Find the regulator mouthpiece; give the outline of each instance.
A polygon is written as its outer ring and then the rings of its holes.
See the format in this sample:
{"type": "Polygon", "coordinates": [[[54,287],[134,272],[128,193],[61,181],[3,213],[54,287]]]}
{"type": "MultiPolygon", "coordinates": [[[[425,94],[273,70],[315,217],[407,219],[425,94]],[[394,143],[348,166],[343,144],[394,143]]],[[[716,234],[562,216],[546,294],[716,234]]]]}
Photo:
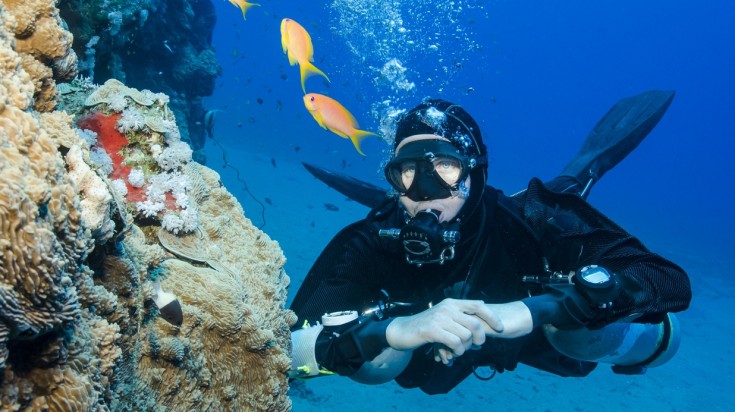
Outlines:
{"type": "Polygon", "coordinates": [[[417,213],[403,228],[380,230],[379,235],[385,237],[389,237],[400,240],[406,253],[406,259],[408,263],[420,266],[427,263],[437,263],[442,264],[446,261],[454,258],[455,246],[459,241],[460,237],[458,223],[439,223],[440,210],[426,209],[417,213]]]}

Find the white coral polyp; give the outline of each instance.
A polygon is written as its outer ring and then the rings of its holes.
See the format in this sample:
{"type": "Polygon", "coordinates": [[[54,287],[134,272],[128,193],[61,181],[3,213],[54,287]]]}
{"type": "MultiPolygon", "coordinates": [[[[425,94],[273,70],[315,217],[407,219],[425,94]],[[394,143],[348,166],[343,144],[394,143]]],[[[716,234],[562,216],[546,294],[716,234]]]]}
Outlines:
{"type": "Polygon", "coordinates": [[[176,131],[178,134],[178,128],[176,123],[174,120],[166,119],[162,119],[161,123],[165,129],[169,132],[176,131]]]}
{"type": "Polygon", "coordinates": [[[168,131],[164,134],[165,138],[167,144],[174,144],[181,141],[181,136],[178,127],[174,127],[168,131]]]}
{"type": "Polygon", "coordinates": [[[164,193],[169,192],[175,193],[178,192],[184,192],[190,189],[190,182],[187,176],[183,175],[178,172],[172,173],[161,173],[150,177],[150,182],[149,191],[164,193]]]}
{"type": "Polygon", "coordinates": [[[116,179],[111,182],[111,184],[112,188],[121,196],[126,196],[128,192],[127,186],[123,179],[116,179]]]}
{"type": "Polygon", "coordinates": [[[111,158],[104,149],[98,147],[94,147],[89,153],[91,163],[94,167],[101,175],[105,176],[109,176],[113,171],[113,163],[111,158]]]}
{"type": "Polygon", "coordinates": [[[168,95],[167,95],[163,93],[157,93],[153,94],[154,101],[155,99],[159,105],[163,106],[169,103],[170,100],[168,95]]]}
{"type": "Polygon", "coordinates": [[[187,143],[179,141],[167,146],[160,155],[156,159],[158,164],[163,170],[167,171],[179,168],[192,160],[192,150],[187,143]]]}
{"type": "Polygon", "coordinates": [[[183,221],[183,225],[182,230],[187,233],[193,231],[197,228],[198,224],[198,212],[196,208],[191,206],[181,211],[180,216],[183,221]]]}
{"type": "Polygon", "coordinates": [[[174,212],[167,212],[163,217],[161,223],[161,227],[166,230],[172,233],[177,234],[180,232],[183,227],[184,222],[178,214],[174,212]]]}
{"type": "Polygon", "coordinates": [[[132,169],[128,176],[128,182],[131,186],[139,188],[145,185],[145,175],[141,169],[132,169]]]}
{"type": "Polygon", "coordinates": [[[133,107],[129,107],[123,111],[121,117],[117,123],[117,129],[122,133],[127,133],[133,131],[137,131],[141,130],[146,126],[145,119],[138,109],[133,107]]]}
{"type": "Polygon", "coordinates": [[[156,202],[149,200],[144,201],[136,203],[136,208],[138,212],[147,217],[153,217],[163,210],[165,206],[163,202],[156,202]]]}
{"type": "Polygon", "coordinates": [[[126,98],[123,94],[114,94],[108,101],[108,105],[109,109],[114,111],[118,113],[123,113],[128,106],[128,102],[126,98]]]}
{"type": "Polygon", "coordinates": [[[97,138],[98,134],[92,130],[86,129],[78,129],[74,128],[80,138],[87,143],[87,148],[91,148],[97,144],[97,138]]]}
{"type": "Polygon", "coordinates": [[[156,184],[154,179],[156,176],[151,179],[151,183],[146,191],[146,195],[148,200],[156,203],[164,203],[166,198],[165,194],[168,190],[163,186],[156,184]]]}
{"type": "Polygon", "coordinates": [[[161,222],[161,226],[166,230],[175,234],[192,232],[198,227],[198,213],[196,209],[192,207],[190,207],[177,212],[167,212],[164,216],[161,222]]]}
{"type": "Polygon", "coordinates": [[[176,205],[181,208],[186,208],[189,204],[189,197],[186,193],[185,191],[180,191],[178,192],[174,192],[173,195],[176,200],[176,205]]]}

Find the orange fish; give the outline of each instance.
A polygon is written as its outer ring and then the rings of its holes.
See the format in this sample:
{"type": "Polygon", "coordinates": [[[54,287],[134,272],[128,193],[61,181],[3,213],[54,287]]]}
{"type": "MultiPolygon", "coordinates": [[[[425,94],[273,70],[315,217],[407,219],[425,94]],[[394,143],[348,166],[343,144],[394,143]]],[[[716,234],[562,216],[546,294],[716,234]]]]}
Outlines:
{"type": "Polygon", "coordinates": [[[281,23],[281,36],[283,52],[287,54],[289,61],[291,65],[299,64],[300,69],[302,90],[305,92],[305,80],[312,75],[319,74],[329,81],[327,75],[313,65],[313,47],[310,36],[304,28],[294,20],[288,18],[284,18],[281,23]]]}
{"type": "Polygon", "coordinates": [[[235,6],[240,8],[242,12],[244,20],[246,19],[246,14],[249,8],[253,7],[254,6],[260,6],[260,4],[254,3],[250,3],[245,0],[229,0],[231,4],[235,6]]]}
{"type": "Polygon", "coordinates": [[[310,93],[305,95],[303,99],[306,107],[320,126],[346,139],[349,138],[358,152],[362,155],[364,155],[360,147],[362,140],[368,136],[377,134],[358,129],[359,126],[354,116],[337,101],[327,96],[315,93],[310,93]]]}

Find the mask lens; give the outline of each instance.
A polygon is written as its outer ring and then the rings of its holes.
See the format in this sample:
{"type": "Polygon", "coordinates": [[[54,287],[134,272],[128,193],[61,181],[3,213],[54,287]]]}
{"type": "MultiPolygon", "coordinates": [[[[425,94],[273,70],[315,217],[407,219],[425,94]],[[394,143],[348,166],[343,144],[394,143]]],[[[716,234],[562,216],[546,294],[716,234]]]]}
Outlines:
{"type": "Polygon", "coordinates": [[[410,188],[414,180],[417,166],[415,161],[405,161],[398,165],[400,169],[401,183],[403,188],[407,189],[410,188]]]}
{"type": "Polygon", "coordinates": [[[385,174],[388,181],[398,192],[414,200],[442,199],[450,196],[468,172],[466,161],[460,154],[458,149],[448,142],[438,139],[428,139],[409,143],[399,150],[395,158],[389,162],[385,169],[385,174]]]}
{"type": "Polygon", "coordinates": [[[433,167],[436,174],[438,176],[446,183],[451,186],[457,184],[462,173],[462,166],[459,160],[449,157],[437,157],[432,162],[433,167]]]}
{"type": "Polygon", "coordinates": [[[409,159],[399,162],[395,162],[389,165],[387,176],[395,189],[402,193],[406,193],[411,189],[415,182],[423,180],[426,181],[442,182],[448,187],[453,187],[458,183],[461,178],[463,169],[462,164],[458,159],[446,156],[437,156],[430,159],[414,160],[409,159]]]}

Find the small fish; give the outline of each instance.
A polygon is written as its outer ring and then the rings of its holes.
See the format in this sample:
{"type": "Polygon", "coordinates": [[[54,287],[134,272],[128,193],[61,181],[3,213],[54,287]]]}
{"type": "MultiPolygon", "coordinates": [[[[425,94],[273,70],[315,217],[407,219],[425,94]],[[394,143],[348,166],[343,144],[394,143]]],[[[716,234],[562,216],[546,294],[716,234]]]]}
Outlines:
{"type": "Polygon", "coordinates": [[[283,51],[288,57],[291,66],[298,64],[300,68],[301,82],[303,92],[305,93],[305,80],[309,77],[316,74],[323,76],[328,82],[329,79],[327,75],[312,64],[313,60],[313,47],[310,36],[304,28],[294,20],[288,18],[284,18],[281,23],[281,38],[283,51]]]}
{"type": "Polygon", "coordinates": [[[315,93],[310,93],[305,95],[303,99],[305,106],[320,126],[331,131],[341,137],[351,140],[358,153],[364,155],[360,147],[362,141],[366,137],[377,134],[357,129],[359,126],[353,115],[337,101],[327,96],[315,93]]]}
{"type": "Polygon", "coordinates": [[[164,40],[163,42],[163,46],[166,48],[169,53],[174,54],[174,52],[170,45],[168,44],[168,40],[164,40]]]}
{"type": "Polygon", "coordinates": [[[327,210],[332,211],[339,211],[339,209],[336,205],[329,203],[325,203],[324,205],[327,210]]]}
{"type": "Polygon", "coordinates": [[[283,105],[281,101],[282,100],[278,100],[276,103],[276,107],[277,111],[281,111],[283,107],[283,105]]]}
{"type": "Polygon", "coordinates": [[[272,206],[273,203],[272,202],[270,198],[266,197],[264,199],[265,203],[272,206]]]}
{"type": "Polygon", "coordinates": [[[265,101],[261,98],[259,96],[256,100],[256,102],[260,105],[262,105],[264,102],[265,101]]]}
{"type": "Polygon", "coordinates": [[[277,164],[275,158],[271,158],[271,163],[274,168],[278,167],[277,166],[277,164]]]}
{"type": "Polygon", "coordinates": [[[229,0],[231,4],[241,9],[244,21],[245,19],[246,21],[246,14],[249,9],[254,6],[260,6],[260,4],[254,3],[250,3],[245,0],[229,0]]]}
{"type": "Polygon", "coordinates": [[[300,146],[295,146],[294,149],[294,151],[298,153],[301,149],[300,146]]]}
{"type": "Polygon", "coordinates": [[[173,325],[177,326],[181,326],[183,322],[183,312],[180,304],[176,296],[169,292],[164,291],[161,286],[160,281],[156,281],[153,285],[154,291],[156,294],[154,301],[159,311],[162,318],[173,325]]]}
{"type": "Polygon", "coordinates": [[[216,113],[222,111],[222,110],[217,109],[209,110],[205,113],[203,124],[206,133],[208,138],[212,138],[214,130],[216,113]]]}

